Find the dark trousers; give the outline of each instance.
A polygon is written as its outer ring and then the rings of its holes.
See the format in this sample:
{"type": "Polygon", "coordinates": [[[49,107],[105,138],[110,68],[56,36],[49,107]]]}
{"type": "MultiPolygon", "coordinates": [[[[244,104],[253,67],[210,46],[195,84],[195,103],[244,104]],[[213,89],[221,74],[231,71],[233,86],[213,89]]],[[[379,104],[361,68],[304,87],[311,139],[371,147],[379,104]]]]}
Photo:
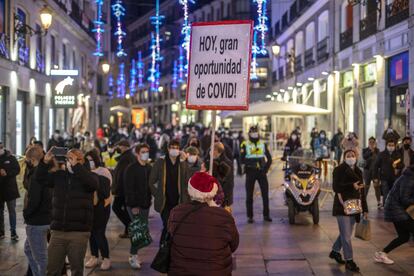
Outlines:
{"type": "Polygon", "coordinates": [[[249,218],[253,218],[253,198],[254,188],[256,180],[258,181],[261,192],[263,203],[263,216],[269,216],[269,186],[267,176],[265,172],[261,170],[246,168],[246,201],[247,215],[249,218]]]}
{"type": "Polygon", "coordinates": [[[118,218],[123,224],[125,228],[125,233],[127,233],[127,228],[131,221],[126,208],[125,202],[125,198],[121,196],[115,196],[113,202],[112,209],[118,218]]]}
{"type": "Polygon", "coordinates": [[[90,245],[91,255],[98,258],[100,253],[102,258],[109,258],[109,248],[108,243],[105,232],[106,232],[106,227],[109,219],[110,213],[110,206],[105,207],[101,207],[95,207],[94,218],[94,223],[89,241],[90,245]],[[99,208],[99,210],[95,209],[99,208]]]}
{"type": "Polygon", "coordinates": [[[160,245],[164,242],[168,231],[168,221],[171,209],[167,207],[165,207],[161,213],[161,217],[163,224],[163,228],[160,239],[160,245]]]}
{"type": "MultiPolygon", "coordinates": [[[[364,173],[363,173],[365,185],[366,186],[365,191],[366,196],[368,195],[371,184],[372,180],[373,182],[372,172],[369,170],[364,169],[364,173]]],[[[381,195],[381,187],[379,183],[377,184],[373,183],[374,191],[375,189],[375,195],[378,203],[379,201],[380,203],[381,195]]]]}
{"type": "Polygon", "coordinates": [[[240,156],[236,155],[234,155],[234,159],[236,160],[237,168],[237,175],[242,175],[242,169],[240,156]]]}
{"type": "Polygon", "coordinates": [[[410,234],[414,234],[414,220],[410,219],[409,220],[397,222],[394,222],[394,226],[397,232],[398,236],[398,237],[389,243],[383,250],[383,252],[388,253],[407,242],[410,240],[410,234]]]}
{"type": "Polygon", "coordinates": [[[5,201],[0,201],[0,235],[4,235],[5,234],[4,213],[4,207],[6,204],[9,215],[9,219],[11,235],[16,235],[16,200],[5,201]]]}

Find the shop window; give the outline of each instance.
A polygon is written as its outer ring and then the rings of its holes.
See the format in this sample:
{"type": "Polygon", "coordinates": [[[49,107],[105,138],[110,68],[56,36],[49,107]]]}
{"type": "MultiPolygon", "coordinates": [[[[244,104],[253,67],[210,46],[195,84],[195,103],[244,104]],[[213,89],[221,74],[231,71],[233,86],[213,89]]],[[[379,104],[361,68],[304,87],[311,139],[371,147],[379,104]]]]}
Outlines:
{"type": "Polygon", "coordinates": [[[64,43],[62,43],[62,65],[64,69],[68,69],[68,64],[67,49],[67,45],[64,43]]]}
{"type": "Polygon", "coordinates": [[[342,78],[341,87],[343,88],[352,87],[353,85],[353,72],[351,71],[347,71],[342,74],[342,78]]]}
{"type": "Polygon", "coordinates": [[[328,37],[329,31],[329,14],[327,10],[326,9],[318,18],[318,42],[322,41],[323,40],[327,37],[328,37]]]}
{"type": "Polygon", "coordinates": [[[55,65],[59,65],[58,64],[56,61],[56,39],[54,35],[52,35],[50,36],[51,40],[51,68],[54,68],[55,65]]]}
{"type": "Polygon", "coordinates": [[[314,48],[315,38],[315,24],[316,23],[312,22],[307,25],[306,30],[305,46],[306,50],[311,49],[313,46],[314,48]]]}
{"type": "Polygon", "coordinates": [[[353,6],[349,4],[348,5],[348,0],[344,0],[341,7],[341,33],[342,33],[352,28],[353,26],[353,6]]]}
{"type": "Polygon", "coordinates": [[[43,111],[42,113],[43,106],[43,102],[42,97],[38,96],[36,98],[36,103],[34,107],[34,136],[35,136],[37,140],[42,140],[42,117],[43,111]]]}
{"type": "Polygon", "coordinates": [[[27,66],[29,62],[29,52],[28,41],[26,33],[24,31],[24,27],[27,23],[27,18],[26,14],[22,9],[18,8],[17,8],[16,29],[21,29],[21,32],[18,33],[16,39],[17,39],[18,51],[18,56],[19,64],[21,65],[25,65],[27,66]]]}
{"type": "Polygon", "coordinates": [[[19,90],[16,105],[16,154],[19,155],[23,155],[26,143],[26,129],[27,131],[26,122],[26,92],[20,91],[19,90]]]}
{"type": "Polygon", "coordinates": [[[54,110],[51,108],[50,107],[48,112],[49,116],[48,117],[49,121],[48,130],[49,133],[48,137],[51,137],[53,135],[54,129],[54,110]]]}

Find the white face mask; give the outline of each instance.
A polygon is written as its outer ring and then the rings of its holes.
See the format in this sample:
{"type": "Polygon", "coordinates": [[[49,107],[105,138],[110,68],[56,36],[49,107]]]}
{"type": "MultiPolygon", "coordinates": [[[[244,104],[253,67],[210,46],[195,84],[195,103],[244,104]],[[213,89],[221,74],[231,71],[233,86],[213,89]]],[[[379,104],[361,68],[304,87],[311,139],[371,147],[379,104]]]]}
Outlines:
{"type": "Polygon", "coordinates": [[[180,155],[180,151],[177,149],[170,149],[169,152],[170,157],[178,157],[180,155]]]}
{"type": "Polygon", "coordinates": [[[59,134],[54,134],[53,136],[55,140],[58,140],[60,136],[59,134]]]}
{"type": "Polygon", "coordinates": [[[69,173],[73,174],[74,173],[71,165],[69,161],[66,162],[66,167],[69,173]]]}
{"type": "Polygon", "coordinates": [[[393,152],[395,149],[395,147],[393,146],[387,146],[387,150],[390,152],[393,152]]]}
{"type": "Polygon", "coordinates": [[[192,164],[196,163],[197,159],[197,156],[195,155],[190,155],[187,160],[188,160],[189,163],[192,164]]]}
{"type": "Polygon", "coordinates": [[[91,170],[95,170],[96,168],[95,162],[91,160],[90,159],[89,164],[91,170]]]}
{"type": "Polygon", "coordinates": [[[149,159],[149,153],[143,153],[141,154],[140,155],[140,159],[143,161],[148,161],[149,159]]]}
{"type": "Polygon", "coordinates": [[[345,159],[346,164],[348,164],[350,166],[354,166],[356,163],[356,158],[352,157],[349,157],[345,159]]]}
{"type": "Polygon", "coordinates": [[[322,134],[321,133],[320,138],[324,139],[322,138],[325,138],[325,136],[326,135],[322,134]]]}
{"type": "Polygon", "coordinates": [[[291,137],[294,142],[297,138],[297,135],[292,135],[292,137],[291,137]]]}
{"type": "Polygon", "coordinates": [[[254,133],[250,133],[250,137],[254,139],[255,139],[259,138],[259,134],[256,132],[252,132],[254,133]]]}

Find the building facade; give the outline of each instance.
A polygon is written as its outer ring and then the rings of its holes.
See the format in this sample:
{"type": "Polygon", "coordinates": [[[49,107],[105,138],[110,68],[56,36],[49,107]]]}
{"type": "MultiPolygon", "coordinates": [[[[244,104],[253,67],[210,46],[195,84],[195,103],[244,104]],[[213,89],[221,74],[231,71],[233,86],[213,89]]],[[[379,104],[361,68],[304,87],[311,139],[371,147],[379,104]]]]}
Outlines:
{"type": "MultiPolygon", "coordinates": [[[[313,106],[330,111],[327,115],[306,116],[304,124],[308,134],[313,126],[325,130],[332,136],[338,127],[347,132],[356,132],[362,145],[366,145],[369,137],[381,137],[384,130],[390,125],[399,132],[401,136],[408,134],[412,135],[410,126],[413,116],[410,110],[410,100],[412,93],[410,70],[410,46],[413,28],[409,24],[409,17],[413,2],[408,0],[390,0],[384,1],[370,0],[355,4],[348,0],[320,1],[299,0],[293,1],[283,14],[275,14],[272,23],[275,38],[272,43],[280,47],[280,53],[273,61],[273,94],[279,95],[291,102],[313,106]]],[[[278,10],[274,5],[272,11],[278,10]]]]}
{"type": "Polygon", "coordinates": [[[1,0],[0,5],[1,26],[0,57],[0,140],[4,142],[7,148],[19,155],[23,154],[27,144],[32,136],[46,143],[48,139],[55,129],[68,132],[82,132],[88,129],[95,129],[102,121],[105,115],[99,110],[106,110],[101,106],[107,103],[103,92],[104,88],[98,83],[102,78],[98,70],[98,60],[91,55],[95,51],[96,43],[92,29],[96,11],[94,1],[78,0],[58,0],[42,1],[20,0],[1,0]],[[54,82],[50,74],[52,69],[74,69],[79,70],[79,85],[76,89],[77,102],[77,108],[61,108],[52,106],[52,101],[54,82]],[[46,33],[42,30],[39,13],[45,4],[52,12],[52,25],[46,33]],[[77,112],[76,121],[73,117],[77,112]],[[31,28],[33,32],[27,31],[31,28]]]}

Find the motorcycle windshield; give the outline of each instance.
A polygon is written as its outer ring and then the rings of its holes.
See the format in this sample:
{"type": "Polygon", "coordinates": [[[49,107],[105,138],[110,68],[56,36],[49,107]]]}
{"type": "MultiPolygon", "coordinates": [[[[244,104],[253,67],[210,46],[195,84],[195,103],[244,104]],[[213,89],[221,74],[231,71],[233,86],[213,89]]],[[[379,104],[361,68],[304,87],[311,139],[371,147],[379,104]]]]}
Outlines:
{"type": "Polygon", "coordinates": [[[308,170],[313,169],[316,165],[315,157],[314,156],[310,150],[305,150],[301,149],[294,152],[293,152],[291,156],[288,157],[288,160],[289,166],[293,172],[300,170],[308,170]]]}

